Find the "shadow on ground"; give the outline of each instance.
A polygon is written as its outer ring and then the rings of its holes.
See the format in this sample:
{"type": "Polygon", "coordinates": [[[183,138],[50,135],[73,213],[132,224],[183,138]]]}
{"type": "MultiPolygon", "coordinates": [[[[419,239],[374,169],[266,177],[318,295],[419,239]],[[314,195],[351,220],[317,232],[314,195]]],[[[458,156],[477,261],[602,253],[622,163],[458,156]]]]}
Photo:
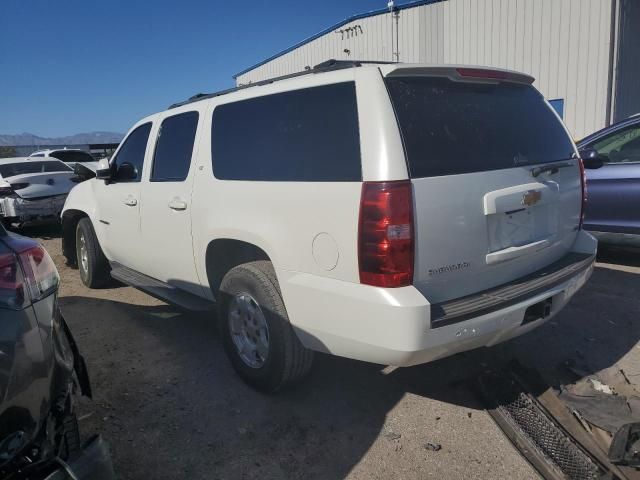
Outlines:
{"type": "Polygon", "coordinates": [[[10,228],[9,230],[16,233],[29,237],[42,239],[47,240],[51,239],[60,238],[62,233],[61,226],[59,223],[52,223],[50,224],[46,224],[34,226],[27,226],[19,229],[15,228],[10,228]]]}
{"type": "Polygon", "coordinates": [[[483,370],[517,358],[525,365],[537,368],[551,383],[563,382],[562,369],[556,367],[571,357],[593,372],[612,365],[634,348],[640,336],[640,327],[634,321],[638,311],[640,274],[596,267],[592,280],[559,316],[533,333],[492,349],[482,349],[421,366],[384,373],[381,366],[319,355],[310,379],[294,388],[270,397],[260,394],[243,385],[227,362],[210,315],[185,314],[169,306],[137,306],[119,302],[81,297],[63,297],[60,302],[82,350],[83,343],[93,343],[87,358],[96,392],[96,404],[84,407],[92,415],[84,421],[83,428],[102,431],[113,446],[115,461],[123,478],[345,478],[381,434],[387,414],[408,393],[472,409],[481,407],[470,387],[483,370]]]}
{"type": "Polygon", "coordinates": [[[598,261],[605,263],[636,267],[640,267],[640,248],[636,249],[625,248],[606,245],[599,245],[598,250],[598,261]]]}

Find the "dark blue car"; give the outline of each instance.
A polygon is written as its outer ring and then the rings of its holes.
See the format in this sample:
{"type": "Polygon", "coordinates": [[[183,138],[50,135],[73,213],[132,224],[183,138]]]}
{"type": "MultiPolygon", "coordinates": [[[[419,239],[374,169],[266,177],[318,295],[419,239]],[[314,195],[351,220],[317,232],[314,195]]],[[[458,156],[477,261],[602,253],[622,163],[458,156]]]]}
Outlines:
{"type": "Polygon", "coordinates": [[[586,169],[588,198],[585,215],[584,228],[592,233],[603,243],[622,245],[640,246],[640,115],[635,115],[627,119],[592,134],[580,141],[578,145],[582,158],[596,161],[596,168],[592,167],[586,169]],[[602,166],[597,168],[599,162],[602,166]]]}

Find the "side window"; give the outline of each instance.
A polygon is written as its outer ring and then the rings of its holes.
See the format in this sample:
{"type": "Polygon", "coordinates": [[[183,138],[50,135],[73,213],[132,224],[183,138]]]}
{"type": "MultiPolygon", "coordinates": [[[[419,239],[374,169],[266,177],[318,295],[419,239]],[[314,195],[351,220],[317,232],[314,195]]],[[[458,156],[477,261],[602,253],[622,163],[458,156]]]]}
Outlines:
{"type": "Polygon", "coordinates": [[[330,182],[361,181],[361,167],[358,116],[354,81],[268,95],[221,105],[214,109],[212,129],[212,164],[215,177],[219,179],[236,180],[330,182]]]}
{"type": "Polygon", "coordinates": [[[612,134],[592,144],[592,148],[596,150],[605,163],[621,163],[640,162],[640,124],[638,124],[612,134]]]}
{"type": "Polygon", "coordinates": [[[32,157],[44,157],[44,154],[40,153],[38,154],[34,154],[30,156],[32,157]]]}
{"type": "Polygon", "coordinates": [[[147,123],[138,127],[127,137],[112,163],[112,168],[116,169],[115,180],[121,182],[125,181],[134,182],[139,182],[141,178],[142,170],[147,143],[152,123],[147,123]],[[133,169],[126,169],[127,175],[123,177],[120,173],[122,165],[126,163],[130,164],[133,169]]]}
{"type": "Polygon", "coordinates": [[[190,167],[199,115],[198,112],[187,112],[166,118],[162,123],[158,135],[155,150],[151,177],[151,181],[182,181],[186,179],[190,167]]]}

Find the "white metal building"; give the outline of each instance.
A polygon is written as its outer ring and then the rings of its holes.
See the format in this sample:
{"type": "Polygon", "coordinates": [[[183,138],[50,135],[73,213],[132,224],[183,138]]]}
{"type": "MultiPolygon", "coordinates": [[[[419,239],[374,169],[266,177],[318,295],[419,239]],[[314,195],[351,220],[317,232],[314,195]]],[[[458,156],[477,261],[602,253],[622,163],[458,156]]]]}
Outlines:
{"type": "Polygon", "coordinates": [[[235,75],[236,83],[240,85],[300,71],[329,59],[342,59],[486,65],[511,69],[529,73],[536,78],[535,86],[559,109],[572,135],[578,139],[613,122],[640,111],[640,90],[636,84],[640,77],[640,0],[422,0],[395,6],[392,11],[384,9],[353,16],[235,75]]]}

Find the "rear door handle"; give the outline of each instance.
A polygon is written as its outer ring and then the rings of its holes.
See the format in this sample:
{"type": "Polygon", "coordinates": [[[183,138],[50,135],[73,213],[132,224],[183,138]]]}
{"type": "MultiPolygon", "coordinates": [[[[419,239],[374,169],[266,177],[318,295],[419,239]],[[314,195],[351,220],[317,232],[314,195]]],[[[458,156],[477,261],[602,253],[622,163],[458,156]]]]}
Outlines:
{"type": "Polygon", "coordinates": [[[137,201],[133,196],[129,195],[124,201],[124,204],[128,206],[135,206],[137,205],[137,201]]]}
{"type": "Polygon", "coordinates": [[[181,199],[177,197],[174,197],[168,204],[169,208],[173,210],[180,211],[182,211],[187,209],[187,203],[181,199]]]}

